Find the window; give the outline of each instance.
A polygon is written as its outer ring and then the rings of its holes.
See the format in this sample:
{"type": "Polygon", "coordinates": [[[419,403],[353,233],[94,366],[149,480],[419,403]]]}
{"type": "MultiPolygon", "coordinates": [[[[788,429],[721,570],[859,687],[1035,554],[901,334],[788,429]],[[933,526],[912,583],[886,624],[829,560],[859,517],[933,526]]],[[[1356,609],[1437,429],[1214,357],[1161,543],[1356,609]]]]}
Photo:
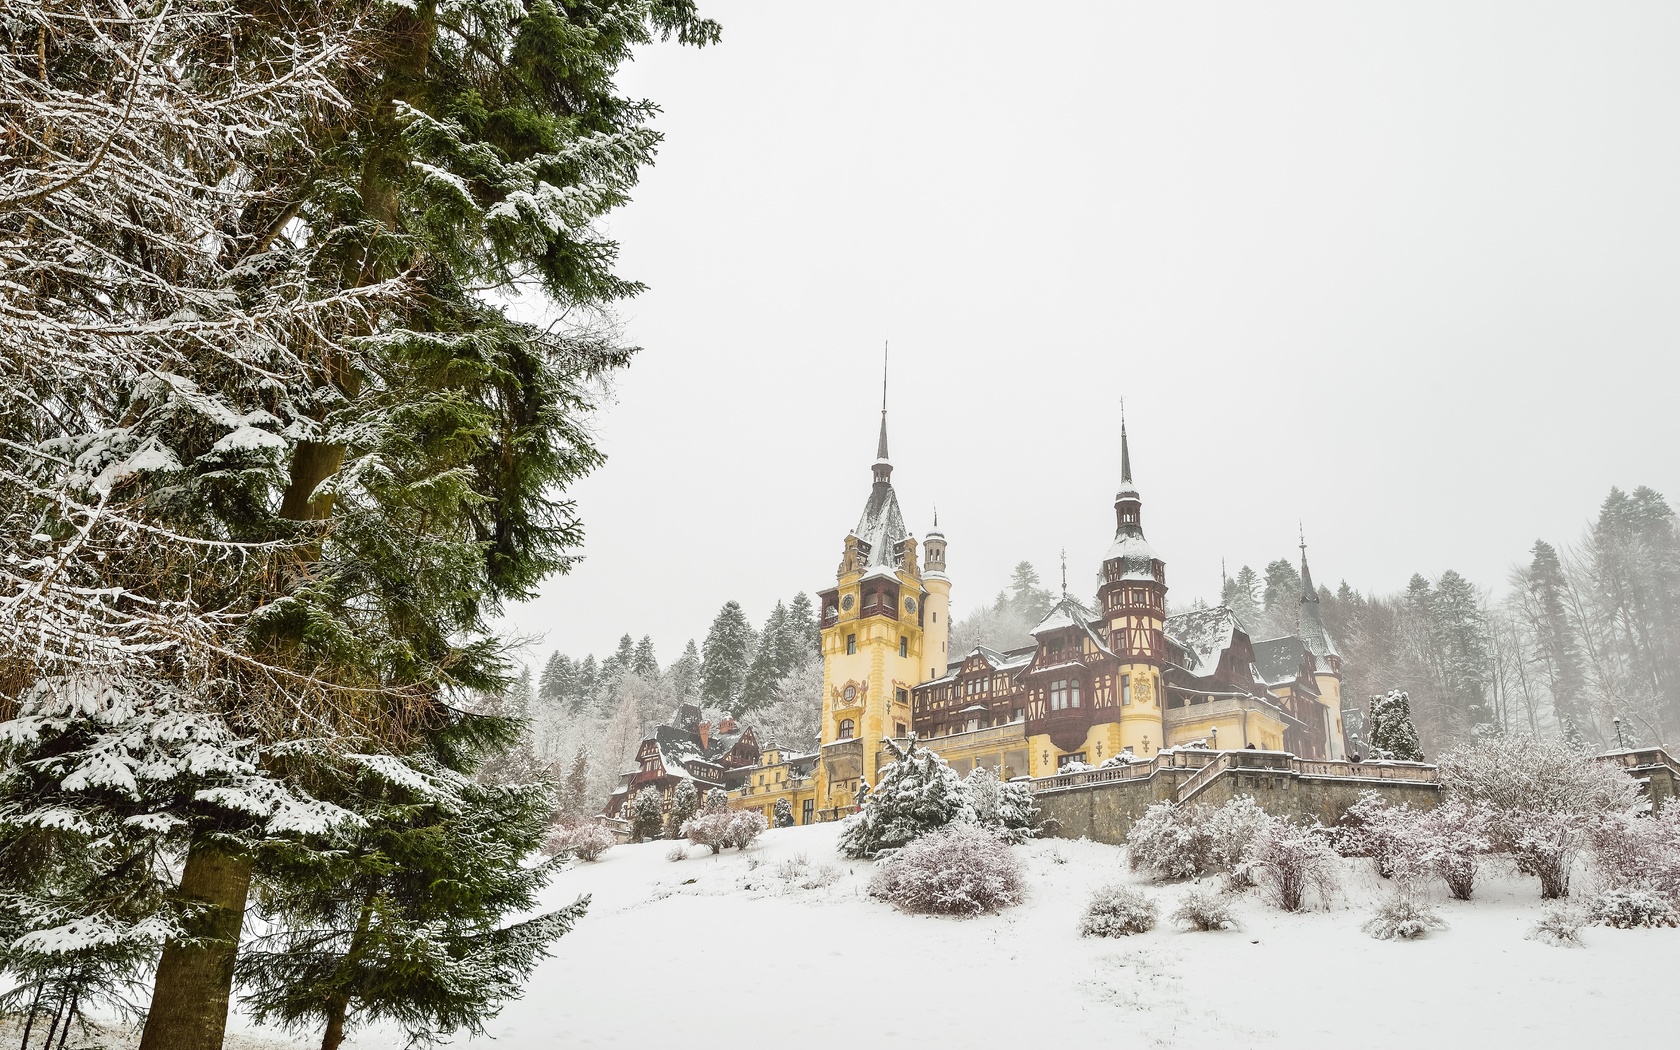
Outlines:
{"type": "Polygon", "coordinates": [[[1121,679],[1121,702],[1123,706],[1130,705],[1132,701],[1131,693],[1130,674],[1122,674],[1121,679]]]}
{"type": "Polygon", "coordinates": [[[901,739],[907,736],[906,727],[904,723],[900,722],[895,722],[895,737],[901,739]]]}
{"type": "Polygon", "coordinates": [[[908,656],[908,640],[906,636],[901,636],[899,653],[901,658],[904,658],[908,656]]]}
{"type": "Polygon", "coordinates": [[[1083,764],[1086,762],[1086,752],[1076,752],[1062,755],[1057,765],[1064,766],[1070,763],[1077,762],[1083,764]]]}
{"type": "Polygon", "coordinates": [[[853,738],[855,730],[855,724],[853,720],[848,718],[841,721],[838,730],[838,739],[849,739],[853,738]]]}
{"type": "Polygon", "coordinates": [[[814,799],[806,799],[803,803],[801,824],[807,825],[813,822],[814,814],[814,799]]]}
{"type": "Polygon", "coordinates": [[[909,699],[908,690],[900,687],[896,692],[897,701],[901,704],[909,704],[909,699]]]}
{"type": "Polygon", "coordinates": [[[857,652],[856,638],[856,634],[848,634],[846,644],[846,651],[849,656],[857,652]]]}
{"type": "Polygon", "coordinates": [[[1078,708],[1080,704],[1080,682],[1076,679],[1061,679],[1052,682],[1050,688],[1050,710],[1060,710],[1078,708]]]}
{"type": "Polygon", "coordinates": [[[937,623],[938,614],[936,610],[932,614],[932,622],[937,623]]]}
{"type": "Polygon", "coordinates": [[[1051,638],[1048,644],[1048,651],[1051,653],[1057,653],[1061,651],[1063,647],[1063,639],[1059,638],[1051,638]]]}

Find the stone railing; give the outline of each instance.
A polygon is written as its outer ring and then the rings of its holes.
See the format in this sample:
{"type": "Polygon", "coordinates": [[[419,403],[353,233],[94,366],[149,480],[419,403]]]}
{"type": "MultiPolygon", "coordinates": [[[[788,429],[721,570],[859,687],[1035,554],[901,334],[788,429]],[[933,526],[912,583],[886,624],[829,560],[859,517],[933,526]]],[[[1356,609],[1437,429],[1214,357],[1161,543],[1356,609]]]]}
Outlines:
{"type": "Polygon", "coordinates": [[[1145,779],[1153,775],[1157,769],[1156,762],[1146,761],[1132,764],[1050,776],[1032,779],[1029,784],[1030,789],[1037,794],[1123,781],[1145,779]]]}
{"type": "Polygon", "coordinates": [[[916,742],[923,748],[939,753],[945,748],[963,748],[993,744],[1014,743],[1021,746],[1025,746],[1025,738],[1022,728],[1022,723],[1017,721],[1003,725],[936,736],[918,737],[916,742]]]}
{"type": "Polygon", "coordinates": [[[1197,794],[1222,773],[1231,767],[1233,752],[1221,752],[1215,760],[1205,765],[1179,787],[1175,793],[1175,801],[1181,805],[1197,794]]]}
{"type": "Polygon", "coordinates": [[[1304,776],[1333,777],[1343,779],[1375,779],[1433,783],[1438,781],[1438,770],[1434,765],[1408,762],[1359,762],[1296,759],[1293,764],[1296,772],[1304,776]]]}

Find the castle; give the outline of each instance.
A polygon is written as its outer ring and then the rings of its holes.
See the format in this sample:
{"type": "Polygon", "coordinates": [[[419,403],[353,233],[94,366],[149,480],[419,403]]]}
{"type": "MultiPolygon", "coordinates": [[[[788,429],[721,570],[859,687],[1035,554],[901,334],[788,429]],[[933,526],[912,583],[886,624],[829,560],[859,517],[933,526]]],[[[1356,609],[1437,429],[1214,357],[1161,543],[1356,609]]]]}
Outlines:
{"type": "Polygon", "coordinates": [[[644,743],[606,808],[616,816],[631,793],[650,788],[669,795],[683,778],[728,790],[731,806],[760,810],[769,818],[783,800],[797,824],[832,819],[854,810],[863,784],[872,783],[891,757],[883,741],[914,736],[962,774],[982,765],[1004,777],[1046,777],[1065,769],[1144,762],[1175,746],[1286,751],[1307,760],[1346,758],[1341,708],[1341,659],[1322,621],[1303,542],[1297,635],[1255,642],[1228,607],[1166,615],[1166,565],[1144,536],[1141,496],[1133,481],[1128,436],[1121,423],[1114,540],[1104,558],[1095,611],[1064,592],[1021,648],[949,654],[951,589],[945,536],[935,520],[921,546],[907,529],[894,489],[884,406],[871,488],[858,524],[845,536],[834,586],[820,592],[820,632],[824,674],[820,739],[816,751],[759,744],[751,730],[726,722],[713,730],[688,706],[644,743]]]}

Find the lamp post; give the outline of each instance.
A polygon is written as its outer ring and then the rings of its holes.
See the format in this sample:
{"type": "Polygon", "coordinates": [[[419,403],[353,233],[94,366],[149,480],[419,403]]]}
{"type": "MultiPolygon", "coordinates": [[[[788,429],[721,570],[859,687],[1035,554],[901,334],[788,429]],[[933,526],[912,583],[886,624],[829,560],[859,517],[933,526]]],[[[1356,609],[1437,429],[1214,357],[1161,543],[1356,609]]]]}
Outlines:
{"type": "Polygon", "coordinates": [[[1619,716],[1614,716],[1613,722],[1618,750],[1626,750],[1626,745],[1624,741],[1622,728],[1623,722],[1619,716]]]}
{"type": "Polygon", "coordinates": [[[1218,733],[1217,726],[1211,728],[1210,732],[1210,736],[1212,747],[1211,749],[1218,750],[1217,733],[1218,733]]]}

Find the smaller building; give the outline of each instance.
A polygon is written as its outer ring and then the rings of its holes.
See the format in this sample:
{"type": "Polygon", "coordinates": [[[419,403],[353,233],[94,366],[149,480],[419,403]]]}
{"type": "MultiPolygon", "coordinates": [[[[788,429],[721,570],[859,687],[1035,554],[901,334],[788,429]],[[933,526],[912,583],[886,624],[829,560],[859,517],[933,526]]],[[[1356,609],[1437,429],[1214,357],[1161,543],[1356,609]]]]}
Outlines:
{"type": "Polygon", "coordinates": [[[761,764],[761,752],[752,729],[725,717],[715,727],[703,719],[700,707],[687,703],[680,705],[670,722],[655,727],[652,735],[643,740],[636,753],[635,766],[621,774],[620,781],[604,807],[604,815],[613,819],[622,816],[629,797],[647,789],[661,793],[666,813],[680,783],[692,779],[702,798],[713,788],[728,790],[761,764]]]}

